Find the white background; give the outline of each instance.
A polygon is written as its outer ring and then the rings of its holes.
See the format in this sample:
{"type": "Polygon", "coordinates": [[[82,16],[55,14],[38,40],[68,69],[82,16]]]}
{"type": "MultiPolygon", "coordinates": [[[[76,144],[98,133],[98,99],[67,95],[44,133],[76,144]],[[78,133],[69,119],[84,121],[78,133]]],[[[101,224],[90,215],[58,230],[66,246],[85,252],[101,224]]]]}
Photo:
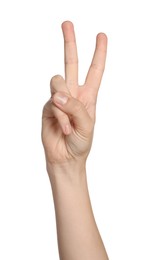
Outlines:
{"type": "Polygon", "coordinates": [[[64,76],[63,53],[63,41],[61,29],[61,23],[66,20],[71,20],[75,26],[80,64],[79,63],[80,85],[84,81],[93,53],[95,45],[95,37],[98,32],[105,32],[109,39],[106,69],[100,89],[97,110],[97,119],[93,146],[87,164],[87,171],[90,195],[96,220],[109,256],[110,260],[147,260],[146,244],[147,240],[147,186],[146,182],[147,168],[147,84],[147,30],[146,1],[140,0],[136,1],[132,0],[104,0],[98,1],[94,0],[84,1],[56,0],[52,1],[48,0],[1,0],[0,5],[0,259],[5,260],[33,260],[58,260],[54,208],[51,189],[45,166],[44,153],[40,137],[41,127],[41,115],[43,106],[50,96],[49,87],[50,78],[57,73],[64,76]]]}

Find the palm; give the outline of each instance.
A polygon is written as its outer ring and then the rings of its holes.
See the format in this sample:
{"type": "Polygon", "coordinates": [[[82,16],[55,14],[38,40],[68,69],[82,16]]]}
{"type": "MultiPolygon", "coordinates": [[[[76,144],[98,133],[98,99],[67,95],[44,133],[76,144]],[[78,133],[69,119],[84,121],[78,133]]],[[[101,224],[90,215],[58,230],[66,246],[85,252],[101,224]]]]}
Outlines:
{"type": "MultiPolygon", "coordinates": [[[[71,92],[70,94],[84,104],[85,107],[94,125],[95,117],[95,110],[98,90],[99,88],[105,64],[106,52],[106,37],[104,34],[100,34],[97,38],[96,48],[95,51],[90,68],[87,75],[85,82],[83,86],[78,86],[78,63],[77,50],[74,31],[73,26],[71,22],[65,22],[62,26],[64,38],[65,54],[65,75],[66,89],[61,88],[55,89],[57,88],[51,85],[51,93],[53,94],[57,91],[71,92]]],[[[48,115],[48,111],[44,110],[43,115],[43,141],[46,149],[46,153],[54,160],[54,155],[59,162],[59,160],[63,161],[72,157],[74,152],[75,147],[77,146],[77,141],[80,148],[78,152],[80,154],[86,150],[90,144],[84,143],[83,144],[83,140],[79,140],[78,134],[74,128],[72,132],[69,136],[64,134],[56,118],[52,114],[48,115]],[[81,145],[79,145],[79,141],[81,141],[81,145]],[[56,157],[58,153],[58,158],[56,157]]],[[[61,116],[64,113],[60,110],[61,116]]]]}

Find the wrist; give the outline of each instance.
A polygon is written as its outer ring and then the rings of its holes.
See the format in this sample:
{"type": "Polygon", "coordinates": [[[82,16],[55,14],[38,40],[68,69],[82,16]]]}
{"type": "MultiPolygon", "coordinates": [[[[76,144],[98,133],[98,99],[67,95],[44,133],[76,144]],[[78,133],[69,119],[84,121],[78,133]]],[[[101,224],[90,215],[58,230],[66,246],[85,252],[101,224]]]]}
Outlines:
{"type": "Polygon", "coordinates": [[[61,182],[63,181],[68,184],[72,184],[81,182],[82,179],[85,178],[86,172],[86,162],[77,162],[73,161],[71,162],[66,162],[59,164],[54,163],[54,164],[47,163],[47,170],[51,184],[51,186],[61,182]]]}

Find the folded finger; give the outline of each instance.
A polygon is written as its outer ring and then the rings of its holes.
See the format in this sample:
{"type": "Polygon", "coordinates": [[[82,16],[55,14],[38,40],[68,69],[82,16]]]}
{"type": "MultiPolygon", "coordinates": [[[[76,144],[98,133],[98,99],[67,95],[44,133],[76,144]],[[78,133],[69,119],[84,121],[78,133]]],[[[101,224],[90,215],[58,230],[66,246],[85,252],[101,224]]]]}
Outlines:
{"type": "Polygon", "coordinates": [[[58,75],[54,75],[56,76],[53,76],[50,82],[50,88],[52,97],[56,92],[61,91],[65,92],[69,94],[70,94],[69,89],[68,89],[66,84],[65,81],[62,76],[58,75]]]}
{"type": "Polygon", "coordinates": [[[52,101],[52,97],[45,105],[43,109],[43,114],[42,119],[43,117],[43,123],[48,124],[49,127],[51,128],[52,125],[58,123],[62,130],[62,131],[65,135],[69,135],[71,132],[71,126],[69,118],[66,113],[65,113],[55,106],[52,101]],[[47,123],[46,121],[47,119],[47,123]]]}

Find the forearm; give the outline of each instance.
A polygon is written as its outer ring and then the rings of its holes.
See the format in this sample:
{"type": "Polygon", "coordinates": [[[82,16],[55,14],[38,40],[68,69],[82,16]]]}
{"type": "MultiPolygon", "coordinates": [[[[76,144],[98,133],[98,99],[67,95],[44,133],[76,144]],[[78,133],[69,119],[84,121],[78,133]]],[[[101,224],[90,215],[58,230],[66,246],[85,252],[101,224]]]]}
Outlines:
{"type": "Polygon", "coordinates": [[[55,208],[57,229],[58,243],[60,258],[62,260],[104,260],[108,259],[105,249],[98,230],[95,221],[92,210],[88,191],[85,167],[75,168],[77,169],[71,169],[69,166],[67,171],[63,166],[63,169],[59,168],[54,170],[49,169],[49,173],[53,195],[55,208]]]}

